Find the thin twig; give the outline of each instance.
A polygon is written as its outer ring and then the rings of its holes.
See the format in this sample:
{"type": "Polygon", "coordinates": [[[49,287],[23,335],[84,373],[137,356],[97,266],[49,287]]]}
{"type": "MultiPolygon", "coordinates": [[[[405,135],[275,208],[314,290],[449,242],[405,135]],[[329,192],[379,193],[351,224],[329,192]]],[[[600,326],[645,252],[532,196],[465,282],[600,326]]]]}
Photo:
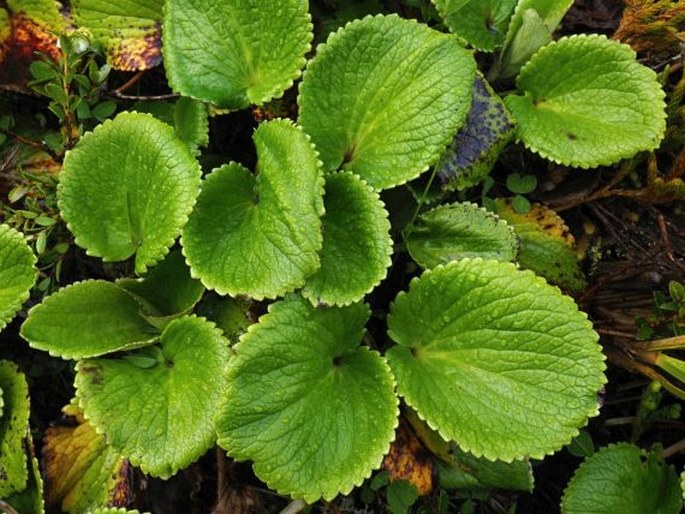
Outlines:
{"type": "Polygon", "coordinates": [[[685,450],[685,439],[681,439],[681,440],[666,448],[662,452],[662,458],[668,458],[672,456],[685,450]]]}
{"type": "Polygon", "coordinates": [[[181,95],[173,93],[158,95],[132,95],[120,94],[114,91],[108,95],[119,99],[137,101],[150,101],[163,100],[176,99],[181,95]]]}
{"type": "Polygon", "coordinates": [[[279,514],[296,514],[300,512],[307,507],[307,503],[300,499],[293,501],[284,508],[279,514]]]}
{"type": "Polygon", "coordinates": [[[2,500],[0,500],[0,511],[1,511],[6,514],[20,514],[19,512],[14,509],[11,505],[2,500]]]}
{"type": "Polygon", "coordinates": [[[109,94],[119,95],[122,94],[131,87],[141,80],[145,72],[144,70],[137,73],[126,82],[122,85],[117,88],[110,93],[109,94]]]}

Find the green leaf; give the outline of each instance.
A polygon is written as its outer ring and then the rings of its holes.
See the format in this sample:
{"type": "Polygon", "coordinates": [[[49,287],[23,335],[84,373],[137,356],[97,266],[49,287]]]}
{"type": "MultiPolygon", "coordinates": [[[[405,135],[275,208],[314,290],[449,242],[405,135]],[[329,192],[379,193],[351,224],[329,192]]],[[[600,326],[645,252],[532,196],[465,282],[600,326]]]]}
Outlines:
{"type": "Polygon", "coordinates": [[[238,163],[231,163],[215,170],[206,178],[196,207],[183,231],[182,246],[193,275],[200,278],[207,288],[214,289],[220,294],[247,295],[257,299],[274,298],[303,285],[306,279],[320,267],[318,252],[322,245],[321,222],[320,217],[323,213],[323,178],[318,158],[307,135],[287,120],[276,120],[261,124],[254,134],[254,140],[257,151],[259,173],[256,177],[238,163]]]}
{"type": "Polygon", "coordinates": [[[139,315],[141,305],[132,295],[112,283],[99,280],[92,280],[73,284],[59,290],[31,309],[27,319],[21,327],[21,335],[32,347],[66,359],[80,359],[143,346],[151,343],[159,337],[158,331],[139,315]]]}
{"type": "Polygon", "coordinates": [[[21,491],[26,487],[29,474],[27,468],[27,458],[24,447],[24,438],[29,434],[29,399],[28,386],[25,378],[14,363],[8,361],[0,360],[0,388],[3,392],[3,414],[0,418],[0,498],[5,498],[13,493],[21,491]]]}
{"type": "Polygon", "coordinates": [[[522,175],[518,173],[512,173],[507,176],[506,182],[506,186],[512,193],[521,194],[527,194],[533,192],[537,186],[537,179],[535,175],[522,175]]]}
{"type": "Polygon", "coordinates": [[[200,182],[200,168],[187,147],[175,134],[172,128],[148,115],[137,113],[122,112],[115,119],[106,121],[90,133],[84,135],[74,149],[68,152],[65,158],[58,188],[58,201],[62,216],[76,237],[76,243],[86,249],[88,254],[101,257],[106,261],[121,261],[135,254],[136,272],[141,273],[163,257],[179,233],[194,205],[200,182]]]}
{"type": "Polygon", "coordinates": [[[419,217],[406,237],[407,248],[412,258],[424,268],[430,268],[455,260],[471,257],[508,261],[516,260],[518,250],[518,241],[513,230],[505,221],[501,220],[495,215],[472,203],[455,203],[439,206],[423,214],[419,217]]]}
{"type": "Polygon", "coordinates": [[[206,146],[209,142],[209,134],[208,113],[205,104],[196,100],[186,97],[182,97],[177,100],[173,113],[173,125],[179,138],[187,143],[193,153],[199,154],[199,147],[206,146]]]}
{"type": "Polygon", "coordinates": [[[240,109],[252,104],[261,105],[272,98],[281,96],[301,74],[313,35],[307,2],[303,0],[282,0],[270,3],[256,3],[243,0],[167,0],[164,21],[164,61],[169,82],[175,90],[185,95],[232,109],[240,109]]]}
{"type": "Polygon", "coordinates": [[[392,514],[407,514],[411,506],[415,503],[419,496],[416,487],[406,480],[397,480],[391,482],[388,486],[386,492],[386,497],[389,509],[392,514]]]}
{"type": "Polygon", "coordinates": [[[518,0],[431,0],[450,31],[462,37],[476,49],[484,51],[493,51],[503,44],[511,16],[518,0]]]}
{"type": "Polygon", "coordinates": [[[444,189],[461,190],[476,185],[486,178],[504,148],[514,136],[515,123],[502,101],[483,77],[477,73],[472,88],[472,102],[466,123],[458,132],[441,158],[437,168],[444,189]]]}
{"type": "Polygon", "coordinates": [[[117,105],[114,101],[107,100],[99,103],[92,109],[91,113],[94,118],[101,122],[110,117],[116,111],[117,105]]]}
{"type": "Polygon", "coordinates": [[[387,269],[391,265],[392,241],[389,234],[390,226],[387,212],[377,193],[356,175],[344,172],[327,176],[324,197],[325,214],[323,218],[323,244],[320,256],[322,266],[315,274],[308,278],[302,294],[314,304],[330,304],[345,305],[360,300],[386,277],[387,269]]]}
{"type": "Polygon", "coordinates": [[[35,268],[36,258],[28,245],[24,236],[6,224],[0,224],[0,331],[5,327],[22,305],[29,297],[29,292],[36,279],[36,272],[35,268]]]}
{"type": "Polygon", "coordinates": [[[115,2],[104,0],[71,0],[72,14],[77,25],[88,29],[96,41],[105,47],[108,61],[115,69],[130,71],[149,69],[161,63],[161,28],[163,0],[123,0],[115,2]]]}
{"type": "Polygon", "coordinates": [[[443,489],[465,491],[475,491],[494,488],[532,492],[534,484],[532,468],[528,460],[517,460],[510,463],[497,460],[493,461],[477,457],[452,445],[453,457],[448,461],[437,460],[436,464],[440,480],[440,485],[443,489]]]}
{"type": "Polygon", "coordinates": [[[635,446],[623,443],[602,448],[579,467],[565,490],[561,506],[563,514],[585,514],[589,512],[600,514],[606,513],[639,514],[647,513],[676,514],[681,512],[682,502],[679,480],[674,467],[666,465],[656,454],[647,452],[635,446]]]}
{"type": "Polygon", "coordinates": [[[299,106],[299,120],[305,131],[311,135],[327,171],[342,167],[359,175],[375,189],[385,189],[415,178],[435,162],[465,119],[470,103],[470,93],[475,70],[475,62],[470,52],[461,47],[456,37],[440,33],[414,21],[392,15],[369,17],[355,21],[330,36],[327,43],[318,46],[316,56],[309,63],[300,87],[299,106]]]}
{"type": "Polygon", "coordinates": [[[578,311],[574,302],[531,272],[518,271],[513,264],[466,258],[425,272],[411,283],[409,293],[400,293],[393,304],[388,322],[388,334],[399,344],[387,352],[388,361],[397,379],[399,393],[445,440],[454,440],[462,449],[475,455],[507,462],[526,457],[540,458],[567,444],[590,417],[598,413],[597,393],[605,382],[603,357],[597,336],[585,314],[578,311]]]}
{"type": "Polygon", "coordinates": [[[125,461],[106,444],[104,436],[96,432],[92,425],[84,419],[82,411],[71,403],[62,409],[67,421],[51,426],[46,430],[43,442],[43,460],[46,479],[46,502],[49,507],[60,509],[65,512],[83,512],[109,502],[125,478],[125,461]]]}
{"type": "Polygon", "coordinates": [[[511,19],[504,46],[499,59],[495,64],[489,75],[492,78],[506,79],[515,76],[536,51],[552,41],[552,35],[562,18],[573,2],[572,0],[520,0],[511,19]]]}
{"type": "Polygon", "coordinates": [[[8,497],[4,500],[19,513],[44,514],[45,508],[43,498],[43,481],[37,458],[33,454],[33,444],[29,433],[27,440],[27,446],[29,449],[29,462],[28,477],[25,488],[21,491],[13,493],[8,497]]]}
{"type": "Polygon", "coordinates": [[[590,434],[585,430],[581,430],[578,435],[574,438],[568,446],[568,449],[571,454],[577,457],[591,457],[595,451],[594,443],[590,434]]]}
{"type": "Polygon", "coordinates": [[[586,282],[580,267],[574,248],[574,239],[564,222],[554,211],[540,204],[535,204],[522,214],[518,212],[512,202],[501,199],[497,199],[492,205],[496,214],[511,225],[519,239],[520,245],[518,260],[522,267],[531,270],[563,288],[573,291],[582,291],[586,286],[586,282]]]}
{"type": "Polygon", "coordinates": [[[149,308],[145,314],[156,316],[172,316],[186,313],[192,309],[200,299],[204,291],[204,287],[200,281],[191,277],[189,268],[186,264],[183,256],[178,249],[170,253],[142,279],[118,279],[116,285],[142,299],[149,308]]]}
{"type": "Polygon", "coordinates": [[[665,131],[664,93],[660,86],[655,73],[635,60],[635,52],[628,46],[599,35],[577,35],[561,39],[541,49],[520,72],[516,83],[523,96],[510,95],[504,99],[519,125],[517,136],[530,149],[549,159],[562,164],[585,168],[612,164],[637,152],[657,148],[665,131]]]}
{"type": "Polygon", "coordinates": [[[310,503],[322,497],[330,501],[339,493],[347,493],[378,468],[394,436],[398,413],[393,378],[384,359],[368,348],[359,345],[370,310],[363,303],[343,307],[313,307],[305,299],[292,295],[284,300],[271,305],[268,313],[241,338],[229,370],[229,386],[217,422],[219,445],[238,461],[253,460],[255,473],[273,489],[310,503]]]}
{"type": "Polygon", "coordinates": [[[142,368],[123,358],[101,358],[78,361],[75,382],[76,394],[86,417],[99,433],[103,433],[112,448],[145,472],[165,479],[192,463],[214,444],[216,438],[213,421],[225,383],[225,371],[228,359],[228,344],[214,325],[202,318],[185,317],[173,321],[167,326],[161,337],[162,362],[153,367],[142,368]]]}

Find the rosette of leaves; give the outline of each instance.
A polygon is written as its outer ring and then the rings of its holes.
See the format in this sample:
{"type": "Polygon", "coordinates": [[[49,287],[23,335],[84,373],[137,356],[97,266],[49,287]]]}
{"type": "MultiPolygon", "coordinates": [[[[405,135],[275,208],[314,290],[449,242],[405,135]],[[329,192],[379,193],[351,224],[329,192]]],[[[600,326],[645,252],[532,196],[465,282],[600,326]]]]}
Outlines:
{"type": "Polygon", "coordinates": [[[86,28],[92,35],[96,43],[104,47],[108,61],[115,69],[128,71],[143,70],[159,65],[162,59],[161,52],[161,28],[163,0],[127,0],[123,2],[111,2],[104,0],[72,0],[70,4],[73,18],[77,26],[86,28]]]}
{"type": "Polygon", "coordinates": [[[635,52],[628,46],[599,35],[574,35],[550,44],[539,50],[523,68],[517,78],[517,86],[521,94],[507,96],[504,101],[518,123],[517,136],[528,148],[546,158],[565,165],[586,168],[609,165],[642,151],[656,149],[662,138],[666,127],[664,95],[655,73],[635,60],[635,52]]]}
{"type": "Polygon", "coordinates": [[[517,270],[513,264],[477,259],[463,259],[424,272],[420,278],[413,280],[407,293],[400,293],[392,306],[388,322],[390,337],[398,343],[385,354],[396,377],[398,391],[423,419],[445,439],[454,441],[464,450],[474,455],[509,462],[526,457],[540,458],[559,449],[573,438],[589,417],[598,414],[597,393],[605,382],[603,356],[594,331],[585,314],[579,312],[573,300],[528,271],[517,270]]]}
{"type": "Polygon", "coordinates": [[[66,154],[58,188],[58,203],[62,216],[75,236],[76,243],[86,249],[89,255],[101,257],[106,261],[120,261],[135,255],[135,270],[140,274],[165,255],[187,220],[199,190],[200,180],[200,168],[186,144],[179,139],[171,127],[147,114],[124,112],[98,126],[93,132],[85,134],[74,148],[66,154]]]}
{"type": "Polygon", "coordinates": [[[299,104],[299,122],[314,142],[327,172],[341,168],[355,173],[376,189],[389,188],[415,178],[436,161],[466,117],[470,104],[470,93],[475,71],[475,62],[471,53],[462,47],[455,36],[440,33],[418,23],[392,15],[369,17],[354,21],[329,36],[327,42],[318,46],[316,56],[309,62],[300,87],[299,104]]]}
{"type": "Polygon", "coordinates": [[[216,437],[213,421],[225,379],[225,370],[228,359],[228,343],[214,324],[200,317],[184,315],[199,298],[202,288],[190,278],[188,270],[178,270],[183,263],[178,253],[173,253],[142,281],[122,281],[118,284],[97,280],[76,283],[53,294],[31,310],[20,332],[31,346],[63,358],[78,359],[75,383],[79,407],[98,433],[104,434],[113,451],[150,474],[167,478],[199,457],[214,443],[216,437]]]}
{"type": "Polygon", "coordinates": [[[5,327],[29,296],[29,291],[35,282],[36,276],[35,264],[37,259],[22,234],[5,224],[0,224],[0,331],[5,327]]]}
{"type": "Polygon", "coordinates": [[[210,102],[229,109],[240,109],[252,104],[260,105],[273,98],[281,96],[301,74],[313,35],[307,0],[282,0],[278,2],[256,3],[243,0],[168,0],[165,7],[163,43],[164,61],[169,81],[173,89],[184,95],[210,102]]]}
{"type": "Polygon", "coordinates": [[[412,258],[424,268],[432,268],[438,265],[463,258],[476,257],[505,261],[515,261],[518,250],[518,240],[512,228],[497,216],[474,204],[468,203],[453,203],[439,206],[421,215],[412,226],[406,237],[407,248],[412,258]]]}
{"type": "Polygon", "coordinates": [[[257,151],[259,172],[256,176],[241,165],[234,162],[214,170],[205,180],[196,207],[183,231],[181,243],[193,276],[198,277],[207,288],[216,290],[219,294],[246,295],[256,299],[275,298],[304,285],[306,279],[320,268],[319,253],[322,245],[321,216],[324,212],[323,199],[324,181],[318,156],[307,135],[289,120],[275,120],[260,124],[253,137],[257,151]]]}
{"type": "Polygon", "coordinates": [[[476,49],[483,51],[493,51],[504,43],[505,37],[512,14],[518,0],[432,0],[432,1],[450,31],[463,38],[476,49]]]}
{"type": "Polygon", "coordinates": [[[253,460],[255,473],[273,489],[311,503],[322,497],[329,500],[361,483],[380,464],[392,441],[397,423],[398,401],[394,391],[394,380],[384,358],[374,351],[359,345],[369,313],[368,307],[359,303],[343,307],[314,307],[306,300],[294,294],[269,306],[269,312],[253,325],[234,348],[236,353],[231,362],[227,392],[216,422],[219,444],[236,460],[253,460]]]}
{"type": "Polygon", "coordinates": [[[302,294],[315,304],[330,304],[345,305],[359,300],[383,280],[391,263],[392,240],[389,234],[390,226],[388,215],[378,194],[356,175],[346,172],[326,176],[324,203],[325,211],[322,224],[323,244],[320,255],[321,265],[320,269],[307,279],[302,294]]]}
{"type": "Polygon", "coordinates": [[[676,514],[681,512],[683,504],[679,478],[674,466],[667,465],[657,454],[645,451],[631,444],[621,443],[603,448],[584,461],[577,470],[566,488],[562,499],[561,508],[563,514],[583,514],[590,512],[601,514],[611,514],[619,512],[627,514],[640,514],[650,512],[668,514],[676,514]]]}

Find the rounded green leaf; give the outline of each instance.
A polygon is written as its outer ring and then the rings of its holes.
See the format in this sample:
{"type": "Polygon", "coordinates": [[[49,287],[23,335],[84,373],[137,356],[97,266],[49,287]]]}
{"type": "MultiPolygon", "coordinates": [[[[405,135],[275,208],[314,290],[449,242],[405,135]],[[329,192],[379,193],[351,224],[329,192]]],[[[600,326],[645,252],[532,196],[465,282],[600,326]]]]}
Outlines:
{"type": "Polygon", "coordinates": [[[421,215],[417,220],[406,238],[407,248],[413,259],[426,269],[455,260],[471,257],[508,261],[515,260],[518,249],[518,241],[513,230],[504,220],[500,220],[497,216],[472,203],[455,203],[437,207],[421,215]]]}
{"type": "Polygon", "coordinates": [[[185,223],[197,197],[200,181],[200,168],[187,147],[176,135],[171,127],[145,114],[124,112],[100,125],[92,132],[84,135],[76,146],[66,154],[58,188],[58,201],[62,216],[75,236],[76,243],[87,250],[87,254],[101,257],[106,261],[121,261],[135,254],[136,272],[141,273],[164,256],[185,223]]]}
{"type": "Polygon", "coordinates": [[[313,35],[307,0],[280,0],[276,2],[255,2],[244,0],[168,0],[165,7],[163,45],[164,61],[169,81],[173,88],[184,95],[211,102],[230,109],[240,109],[252,104],[261,104],[282,94],[300,76],[313,35]]]}
{"type": "Polygon", "coordinates": [[[35,282],[36,276],[35,264],[36,258],[22,234],[5,224],[0,224],[0,331],[4,328],[23,304],[29,297],[29,291],[35,282]]]}
{"type": "Polygon", "coordinates": [[[384,359],[374,351],[359,345],[369,313],[365,304],[355,304],[345,307],[314,307],[301,297],[291,296],[271,306],[268,313],[241,338],[229,370],[229,387],[217,420],[218,442],[235,460],[253,460],[255,473],[271,487],[281,493],[312,502],[322,497],[329,500],[359,484],[380,464],[393,439],[398,413],[398,401],[394,391],[394,380],[384,359]]]}
{"type": "Polygon", "coordinates": [[[562,164],[585,168],[611,164],[645,150],[652,150],[659,145],[665,130],[664,93],[659,84],[655,72],[635,61],[635,52],[628,46],[599,35],[577,35],[561,39],[543,48],[522,68],[517,80],[518,87],[525,95],[505,97],[505,102],[519,124],[517,136],[530,149],[549,159],[562,164]]]}
{"type": "Polygon", "coordinates": [[[207,288],[214,289],[220,294],[247,295],[257,299],[274,298],[303,285],[306,279],[320,267],[318,253],[322,244],[320,217],[323,213],[323,179],[318,158],[307,135],[286,119],[262,123],[253,136],[257,151],[259,172],[256,177],[238,163],[231,163],[215,170],[206,178],[196,207],[183,231],[182,242],[184,252],[194,277],[200,278],[207,288]]]}
{"type": "Polygon", "coordinates": [[[605,382],[603,357],[597,336],[584,313],[579,312],[574,302],[531,272],[517,270],[513,264],[465,258],[425,272],[411,283],[409,293],[400,293],[392,306],[389,321],[389,336],[399,344],[387,352],[388,361],[397,379],[398,391],[423,419],[446,439],[455,441],[462,449],[475,455],[508,462],[526,457],[541,458],[568,443],[598,410],[597,393],[605,382]]]}
{"type": "Polygon", "coordinates": [[[492,51],[503,44],[511,16],[518,0],[432,0],[433,3],[450,31],[462,37],[477,50],[492,51]]]}
{"type": "Polygon", "coordinates": [[[563,514],[585,514],[589,512],[599,514],[642,514],[646,513],[677,514],[681,512],[682,502],[679,479],[674,467],[666,465],[656,454],[646,452],[635,446],[624,443],[605,447],[584,461],[578,469],[569,483],[562,499],[561,509],[563,514]]]}
{"type": "Polygon", "coordinates": [[[202,318],[184,317],[171,322],[161,336],[161,347],[149,347],[156,351],[145,351],[146,355],[155,355],[158,362],[141,367],[135,359],[119,358],[101,358],[78,361],[75,381],[76,393],[85,416],[99,433],[103,433],[113,448],[145,472],[163,478],[169,477],[201,456],[215,441],[214,418],[225,382],[225,371],[228,359],[228,344],[214,325],[202,318]]]}
{"type": "Polygon", "coordinates": [[[33,307],[21,328],[21,335],[32,347],[66,359],[79,359],[97,356],[149,344],[159,337],[158,331],[139,315],[141,304],[132,295],[112,283],[99,280],[93,280],[73,284],[63,288],[48,297],[40,304],[33,307]]]}
{"type": "Polygon", "coordinates": [[[323,245],[320,256],[322,266],[315,274],[308,278],[302,293],[314,303],[345,305],[360,300],[386,277],[387,269],[391,265],[392,240],[389,234],[390,226],[387,212],[377,193],[358,177],[349,173],[339,173],[327,176],[324,197],[325,214],[323,218],[323,245]]]}
{"type": "Polygon", "coordinates": [[[4,498],[25,488],[29,477],[27,465],[28,461],[24,446],[24,440],[29,432],[29,396],[28,385],[24,376],[13,362],[0,360],[0,388],[3,392],[4,405],[3,414],[0,418],[0,498],[4,498]]]}
{"type": "Polygon", "coordinates": [[[461,47],[456,37],[437,32],[424,25],[392,15],[369,17],[351,23],[330,36],[326,44],[319,45],[315,58],[309,62],[300,87],[299,106],[299,121],[307,133],[311,135],[327,171],[343,167],[358,174],[375,189],[389,188],[415,178],[437,160],[465,118],[470,106],[470,94],[475,72],[475,62],[470,52],[461,47]]]}

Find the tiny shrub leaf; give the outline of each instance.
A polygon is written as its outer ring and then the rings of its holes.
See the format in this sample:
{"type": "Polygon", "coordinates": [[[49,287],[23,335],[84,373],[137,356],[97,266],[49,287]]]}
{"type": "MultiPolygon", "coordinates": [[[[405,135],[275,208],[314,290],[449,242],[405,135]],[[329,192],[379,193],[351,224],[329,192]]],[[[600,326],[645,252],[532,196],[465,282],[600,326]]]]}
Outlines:
{"type": "Polygon", "coordinates": [[[360,300],[384,278],[391,263],[392,241],[389,234],[390,226],[387,213],[377,193],[358,177],[349,173],[345,172],[326,176],[324,203],[326,212],[323,218],[323,244],[320,256],[321,260],[321,268],[308,279],[302,294],[315,304],[319,303],[345,305],[360,300]]]}
{"type": "Polygon", "coordinates": [[[430,268],[455,260],[472,257],[505,261],[512,261],[516,259],[518,248],[518,241],[513,230],[504,220],[500,220],[497,216],[472,203],[455,203],[439,206],[421,215],[407,236],[407,248],[412,258],[424,268],[430,268]]]}
{"type": "Polygon", "coordinates": [[[140,273],[163,257],[179,233],[194,205],[200,182],[200,168],[184,142],[178,138],[171,127],[145,114],[124,112],[100,125],[92,132],[84,135],[75,148],[66,154],[58,188],[58,200],[61,213],[76,238],[76,243],[85,248],[90,255],[101,257],[107,261],[121,261],[135,254],[135,270],[140,273]]]}
{"type": "Polygon", "coordinates": [[[309,302],[292,294],[284,300],[271,305],[268,313],[241,338],[229,370],[229,386],[217,423],[219,443],[235,460],[253,460],[255,473],[275,490],[309,502],[323,498],[330,500],[339,493],[347,493],[379,467],[393,437],[398,415],[398,402],[394,392],[394,380],[384,359],[376,352],[359,345],[370,312],[364,304],[355,304],[345,307],[312,307],[309,302]]]}
{"type": "Polygon", "coordinates": [[[161,336],[160,363],[151,367],[141,367],[122,358],[101,358],[78,361],[75,381],[76,393],[86,418],[93,424],[99,433],[103,433],[113,448],[145,472],[166,479],[198,458],[216,441],[213,420],[225,382],[225,371],[228,359],[228,344],[214,325],[202,318],[185,317],[170,322],[161,336]]]}
{"type": "Polygon", "coordinates": [[[269,3],[243,0],[168,0],[165,9],[163,42],[164,60],[170,85],[182,94],[232,109],[240,109],[252,104],[260,105],[274,97],[278,97],[300,76],[313,35],[307,0],[281,0],[269,3]]]}
{"type": "Polygon", "coordinates": [[[305,131],[311,135],[327,171],[342,167],[357,174],[376,189],[385,189],[415,178],[436,161],[466,117],[470,103],[470,93],[475,71],[475,62],[471,53],[462,47],[455,36],[443,34],[412,21],[393,16],[376,16],[354,21],[330,36],[325,44],[319,45],[316,56],[309,62],[301,84],[298,101],[300,108],[299,121],[305,131]]]}
{"type": "Polygon", "coordinates": [[[477,50],[492,51],[503,44],[511,16],[518,0],[431,0],[437,9],[450,31],[462,37],[477,50]]]}
{"type": "Polygon", "coordinates": [[[528,456],[538,459],[557,450],[573,438],[589,417],[598,414],[597,393],[605,382],[603,356],[591,324],[571,299],[530,272],[516,270],[513,264],[465,258],[426,272],[411,283],[409,293],[400,293],[392,306],[389,321],[389,336],[400,344],[387,351],[388,361],[397,379],[398,391],[428,424],[448,440],[453,440],[464,450],[479,456],[508,462],[528,456]]]}
{"type": "Polygon", "coordinates": [[[517,85],[523,96],[510,95],[504,99],[519,125],[517,136],[530,149],[549,159],[562,164],[585,168],[611,164],[645,150],[652,150],[659,145],[665,130],[664,93],[659,84],[655,72],[635,61],[635,53],[630,47],[598,35],[578,35],[564,38],[541,49],[523,68],[517,79],[517,85]]]}
{"type": "Polygon", "coordinates": [[[29,474],[27,466],[28,461],[23,442],[28,433],[29,425],[29,397],[28,386],[25,378],[14,363],[8,361],[0,360],[0,388],[3,392],[3,410],[0,422],[0,498],[5,498],[13,493],[21,491],[26,487],[29,474]]]}
{"type": "Polygon", "coordinates": [[[43,302],[30,310],[28,317],[21,327],[21,334],[32,347],[66,359],[82,359],[146,345],[151,343],[159,337],[158,331],[139,315],[141,304],[134,296],[112,283],[99,280],[91,280],[70,285],[45,298],[43,302]]]}
{"type": "Polygon", "coordinates": [[[241,165],[233,163],[214,170],[205,180],[197,205],[183,231],[182,242],[183,250],[194,276],[199,277],[205,285],[221,294],[246,295],[259,299],[274,298],[303,285],[306,279],[320,267],[318,253],[322,245],[321,222],[320,217],[323,213],[323,178],[318,158],[307,135],[286,119],[262,123],[254,135],[258,158],[259,174],[255,177],[241,165]]]}
{"type": "Polygon", "coordinates": [[[584,461],[580,466],[566,488],[562,500],[561,509],[563,514],[585,514],[589,512],[600,514],[640,514],[647,513],[674,514],[681,512],[682,500],[679,479],[674,467],[667,465],[656,454],[646,452],[633,445],[623,443],[605,447],[584,461]]]}
{"type": "Polygon", "coordinates": [[[0,330],[2,330],[29,297],[29,292],[36,279],[36,272],[35,268],[36,258],[22,234],[5,224],[0,224],[0,330]]]}

